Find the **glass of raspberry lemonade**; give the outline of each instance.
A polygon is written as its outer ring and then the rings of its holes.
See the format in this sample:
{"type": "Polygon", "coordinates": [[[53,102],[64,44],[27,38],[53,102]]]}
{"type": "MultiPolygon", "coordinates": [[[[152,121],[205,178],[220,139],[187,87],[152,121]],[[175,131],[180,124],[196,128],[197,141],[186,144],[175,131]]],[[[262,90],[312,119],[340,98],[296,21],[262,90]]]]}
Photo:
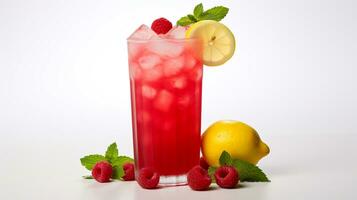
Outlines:
{"type": "Polygon", "coordinates": [[[160,185],[181,185],[186,184],[186,173],[194,166],[199,164],[200,150],[201,110],[202,80],[203,69],[202,58],[202,48],[201,41],[195,38],[185,39],[185,27],[175,27],[165,34],[157,34],[147,26],[141,25],[128,39],[128,53],[131,95],[132,121],[134,152],[136,172],[143,168],[150,168],[160,174],[160,185]]]}

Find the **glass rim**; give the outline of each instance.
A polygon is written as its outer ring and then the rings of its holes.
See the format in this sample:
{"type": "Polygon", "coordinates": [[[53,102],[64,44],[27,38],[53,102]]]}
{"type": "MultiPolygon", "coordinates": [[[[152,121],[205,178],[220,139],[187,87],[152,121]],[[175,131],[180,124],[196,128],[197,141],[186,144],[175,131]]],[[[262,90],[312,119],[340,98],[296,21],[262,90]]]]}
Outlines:
{"type": "Polygon", "coordinates": [[[143,43],[156,42],[160,41],[173,42],[178,42],[193,41],[197,41],[201,39],[197,38],[181,38],[177,39],[173,38],[163,38],[147,39],[132,39],[128,38],[126,39],[128,43],[143,43]]]}

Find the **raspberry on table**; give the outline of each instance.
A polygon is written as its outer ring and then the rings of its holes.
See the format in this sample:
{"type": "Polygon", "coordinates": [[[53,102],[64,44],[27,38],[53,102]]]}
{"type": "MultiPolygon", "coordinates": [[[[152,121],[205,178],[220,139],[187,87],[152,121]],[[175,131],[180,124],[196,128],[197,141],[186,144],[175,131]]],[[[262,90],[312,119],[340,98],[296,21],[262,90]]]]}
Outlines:
{"type": "Polygon", "coordinates": [[[96,163],[92,170],[92,175],[94,178],[96,180],[101,183],[109,182],[111,177],[112,177],[113,169],[111,165],[107,162],[106,161],[103,161],[96,163]]]}
{"type": "Polygon", "coordinates": [[[158,34],[165,34],[172,29],[172,23],[168,20],[164,18],[159,18],[155,20],[154,20],[151,26],[151,29],[158,34]]]}
{"type": "Polygon", "coordinates": [[[188,172],[187,178],[188,184],[191,188],[191,189],[200,191],[208,189],[210,185],[212,180],[208,174],[208,172],[199,165],[198,165],[194,167],[188,172]]]}
{"type": "Polygon", "coordinates": [[[216,170],[214,175],[216,182],[220,187],[225,188],[233,188],[238,184],[239,180],[239,175],[237,171],[234,167],[230,166],[221,166],[216,170]]]}
{"type": "Polygon", "coordinates": [[[129,181],[135,180],[134,164],[132,163],[127,163],[123,165],[123,169],[125,174],[122,178],[124,179],[122,180],[129,181]]]}
{"type": "Polygon", "coordinates": [[[156,188],[158,184],[160,179],[160,175],[156,172],[149,168],[142,168],[139,172],[138,179],[137,177],[137,182],[138,182],[140,186],[146,189],[152,189],[156,188]]]}

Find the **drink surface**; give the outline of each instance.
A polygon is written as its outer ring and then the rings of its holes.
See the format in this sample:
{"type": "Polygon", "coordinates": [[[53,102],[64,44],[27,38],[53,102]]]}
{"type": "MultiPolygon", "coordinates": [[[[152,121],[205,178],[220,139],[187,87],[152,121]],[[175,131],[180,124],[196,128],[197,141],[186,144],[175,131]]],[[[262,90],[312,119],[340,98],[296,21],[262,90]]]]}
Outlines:
{"type": "Polygon", "coordinates": [[[158,39],[143,41],[128,41],[130,82],[131,90],[132,118],[134,149],[135,162],[137,169],[148,167],[152,168],[162,175],[179,175],[187,173],[193,166],[199,164],[200,142],[201,108],[202,80],[202,54],[199,48],[201,46],[198,40],[168,39],[162,39],[158,39]]]}

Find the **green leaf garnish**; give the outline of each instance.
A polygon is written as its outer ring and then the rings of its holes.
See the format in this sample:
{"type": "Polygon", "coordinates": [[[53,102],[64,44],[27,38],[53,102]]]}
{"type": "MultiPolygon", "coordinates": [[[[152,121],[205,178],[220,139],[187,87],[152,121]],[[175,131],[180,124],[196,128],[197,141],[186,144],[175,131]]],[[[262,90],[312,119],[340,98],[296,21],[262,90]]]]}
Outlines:
{"type": "Polygon", "coordinates": [[[226,165],[232,165],[232,159],[229,153],[225,151],[224,150],[221,154],[220,159],[219,157],[219,162],[221,166],[226,165]]]}
{"type": "MultiPolygon", "coordinates": [[[[248,162],[238,159],[232,159],[230,154],[228,152],[224,151],[223,151],[219,159],[220,165],[222,166],[226,165],[228,166],[232,166],[236,168],[239,174],[240,180],[242,182],[270,182],[265,173],[257,166],[248,162]]],[[[213,174],[214,174],[217,167],[210,167],[208,170],[209,175],[211,176],[212,180],[214,180],[214,178],[213,174]]]]}
{"type": "Polygon", "coordinates": [[[118,157],[118,150],[117,145],[116,143],[112,143],[110,146],[109,145],[105,154],[105,158],[110,162],[111,162],[118,157]]]}
{"type": "Polygon", "coordinates": [[[134,163],[134,160],[132,158],[125,156],[118,156],[117,158],[113,160],[112,165],[124,165],[126,163],[134,163]]]}
{"type": "Polygon", "coordinates": [[[185,15],[187,16],[182,17],[178,20],[176,24],[180,26],[186,26],[194,23],[199,21],[206,20],[210,20],[221,21],[227,14],[229,10],[227,7],[221,6],[217,6],[204,11],[202,3],[196,5],[193,11],[193,15],[191,14],[185,15]]]}
{"type": "Polygon", "coordinates": [[[217,167],[210,166],[208,169],[208,173],[211,178],[212,182],[215,182],[215,179],[214,174],[217,168],[217,167]]]}
{"type": "Polygon", "coordinates": [[[242,160],[236,159],[234,159],[232,165],[236,168],[239,173],[241,182],[270,182],[265,173],[258,167],[248,162],[242,160]]]}
{"type": "Polygon", "coordinates": [[[94,179],[93,176],[89,175],[85,175],[87,176],[81,176],[85,179],[94,179]]]}
{"type": "Polygon", "coordinates": [[[197,22],[197,20],[194,15],[188,14],[187,16],[191,21],[196,22],[197,22]]]}
{"type": "Polygon", "coordinates": [[[181,18],[177,21],[177,25],[180,26],[186,26],[191,24],[194,23],[194,22],[190,20],[187,16],[185,16],[181,18]]]}
{"type": "Polygon", "coordinates": [[[115,165],[114,164],[113,169],[112,179],[121,180],[121,179],[124,175],[124,170],[122,165],[115,165]]]}
{"type": "Polygon", "coordinates": [[[227,14],[229,10],[228,8],[221,6],[217,6],[208,10],[203,13],[202,14],[199,18],[199,20],[210,20],[221,21],[227,14]]]}
{"type": "Polygon", "coordinates": [[[203,12],[203,6],[201,2],[200,4],[196,5],[193,12],[195,17],[198,18],[199,18],[199,17],[203,12]]]}
{"type": "MultiPolygon", "coordinates": [[[[92,170],[95,164],[102,161],[107,161],[111,164],[113,168],[113,172],[112,179],[114,179],[121,180],[121,179],[124,174],[123,165],[127,163],[134,163],[134,159],[127,156],[123,156],[119,155],[117,145],[116,143],[111,143],[113,144],[109,145],[106,151],[105,156],[97,154],[91,155],[86,156],[80,159],[81,163],[86,169],[91,170],[92,170]]],[[[91,176],[83,176],[84,179],[93,179],[93,177],[91,176]]]]}

